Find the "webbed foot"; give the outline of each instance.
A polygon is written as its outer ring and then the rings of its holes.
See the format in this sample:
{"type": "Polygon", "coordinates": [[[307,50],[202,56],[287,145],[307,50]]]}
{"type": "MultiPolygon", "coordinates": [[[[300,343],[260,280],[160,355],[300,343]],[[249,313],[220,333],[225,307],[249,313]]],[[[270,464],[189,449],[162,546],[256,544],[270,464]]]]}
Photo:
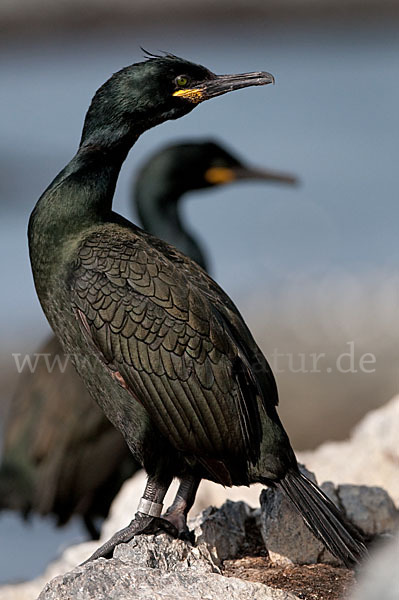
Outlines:
{"type": "Polygon", "coordinates": [[[163,530],[177,539],[179,534],[175,526],[169,521],[163,518],[144,515],[140,513],[136,513],[135,517],[128,526],[118,531],[106,542],[95,551],[87,560],[82,563],[83,565],[96,559],[101,557],[106,558],[111,558],[114,550],[117,545],[121,543],[125,543],[131,540],[134,536],[142,534],[153,534],[163,530]]]}

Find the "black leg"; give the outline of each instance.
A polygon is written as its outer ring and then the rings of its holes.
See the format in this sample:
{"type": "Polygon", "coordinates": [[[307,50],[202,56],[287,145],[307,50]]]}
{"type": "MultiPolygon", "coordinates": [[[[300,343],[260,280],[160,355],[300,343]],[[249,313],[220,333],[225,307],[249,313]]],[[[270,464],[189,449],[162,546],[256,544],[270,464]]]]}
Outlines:
{"type": "Polygon", "coordinates": [[[139,504],[138,510],[135,517],[127,527],[117,532],[106,542],[91,555],[83,564],[101,557],[108,558],[112,556],[114,548],[119,544],[128,542],[136,535],[144,533],[150,534],[162,530],[164,530],[176,538],[179,534],[173,523],[166,519],[160,518],[162,507],[162,502],[171,482],[165,483],[149,477],[146,486],[143,496],[139,504]]]}
{"type": "Polygon", "coordinates": [[[175,498],[172,504],[163,515],[163,518],[173,524],[177,530],[180,538],[189,539],[189,533],[187,525],[187,515],[193,504],[195,499],[199,484],[201,480],[192,476],[185,477],[187,478],[182,479],[175,498]]]}

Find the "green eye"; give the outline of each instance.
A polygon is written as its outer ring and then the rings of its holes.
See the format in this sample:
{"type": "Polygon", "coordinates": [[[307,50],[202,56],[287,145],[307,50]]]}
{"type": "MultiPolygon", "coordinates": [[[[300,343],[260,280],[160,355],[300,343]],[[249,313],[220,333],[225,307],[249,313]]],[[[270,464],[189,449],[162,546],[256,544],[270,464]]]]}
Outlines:
{"type": "Polygon", "coordinates": [[[189,81],[188,77],[184,75],[181,75],[176,77],[175,81],[178,87],[186,87],[189,82],[189,81]]]}

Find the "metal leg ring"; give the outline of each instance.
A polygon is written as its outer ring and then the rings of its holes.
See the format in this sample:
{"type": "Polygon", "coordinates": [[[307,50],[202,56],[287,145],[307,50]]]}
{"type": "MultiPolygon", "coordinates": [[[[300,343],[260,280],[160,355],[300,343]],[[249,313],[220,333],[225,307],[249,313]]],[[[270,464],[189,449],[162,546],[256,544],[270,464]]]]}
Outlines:
{"type": "Polygon", "coordinates": [[[158,517],[161,515],[163,507],[163,503],[157,503],[142,497],[140,500],[137,511],[142,514],[154,517],[158,517]]]}

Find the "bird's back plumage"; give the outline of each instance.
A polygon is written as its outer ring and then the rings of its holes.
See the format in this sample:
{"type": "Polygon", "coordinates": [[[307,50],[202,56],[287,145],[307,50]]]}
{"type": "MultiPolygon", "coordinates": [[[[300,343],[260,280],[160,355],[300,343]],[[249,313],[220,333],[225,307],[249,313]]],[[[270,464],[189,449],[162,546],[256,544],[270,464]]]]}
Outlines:
{"type": "MultiPolygon", "coordinates": [[[[227,462],[232,470],[239,470],[238,465],[256,461],[260,453],[261,434],[259,410],[262,401],[273,406],[276,402],[276,389],[273,377],[269,374],[269,390],[260,387],[251,359],[262,357],[262,372],[270,369],[234,305],[219,287],[198,265],[169,245],[137,229],[121,227],[116,237],[115,230],[107,225],[86,238],[79,249],[77,266],[71,275],[72,300],[82,323],[81,332],[98,349],[105,368],[119,374],[130,392],[145,408],[154,424],[178,451],[197,457],[204,463],[209,459],[227,462]]],[[[246,469],[241,466],[242,473],[231,478],[247,483],[246,469]]]]}

